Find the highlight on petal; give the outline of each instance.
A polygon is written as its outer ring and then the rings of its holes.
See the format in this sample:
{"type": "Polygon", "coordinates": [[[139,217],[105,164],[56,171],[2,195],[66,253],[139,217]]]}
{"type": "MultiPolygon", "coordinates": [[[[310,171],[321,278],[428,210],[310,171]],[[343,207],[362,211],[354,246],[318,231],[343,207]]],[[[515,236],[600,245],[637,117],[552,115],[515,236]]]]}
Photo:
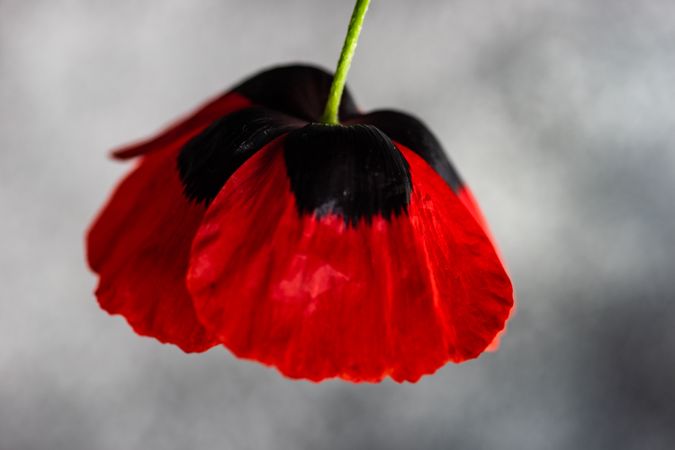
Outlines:
{"type": "Polygon", "coordinates": [[[289,179],[289,168],[284,157],[284,142],[282,138],[261,150],[236,171],[210,205],[193,243],[187,281],[200,321],[237,355],[272,365],[289,377],[317,380],[334,377],[355,381],[378,381],[387,376],[399,381],[415,381],[449,361],[460,362],[480,355],[502,328],[512,306],[512,286],[486,234],[445,182],[420,156],[400,145],[399,150],[409,164],[412,190],[407,212],[386,217],[380,214],[351,226],[336,211],[326,214],[306,213],[299,206],[289,179]]]}

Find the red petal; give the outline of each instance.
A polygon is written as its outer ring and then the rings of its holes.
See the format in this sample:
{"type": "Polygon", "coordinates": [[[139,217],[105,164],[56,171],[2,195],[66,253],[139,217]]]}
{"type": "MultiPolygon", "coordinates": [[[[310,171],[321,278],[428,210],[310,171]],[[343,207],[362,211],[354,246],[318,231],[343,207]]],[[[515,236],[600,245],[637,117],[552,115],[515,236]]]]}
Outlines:
{"type": "Polygon", "coordinates": [[[146,156],[132,173],[123,180],[89,231],[87,245],[89,265],[101,277],[96,293],[101,307],[110,313],[123,315],[138,334],[155,337],[162,342],[175,344],[188,352],[204,351],[217,343],[197,319],[185,282],[191,243],[206,208],[188,202],[182,195],[182,186],[178,178],[176,163],[178,149],[173,148],[146,156]]]}
{"type": "Polygon", "coordinates": [[[235,92],[229,92],[218,97],[205,104],[194,112],[185,117],[153,137],[114,151],[113,156],[119,159],[127,159],[146,154],[168,147],[181,147],[194,136],[202,131],[220,117],[251,105],[250,100],[235,92]]]}
{"type": "Polygon", "coordinates": [[[348,228],[338,216],[328,216],[318,220],[310,216],[299,216],[289,185],[280,140],[257,153],[232,176],[207,212],[193,244],[187,283],[200,318],[236,355],[273,365],[289,377],[319,380],[335,376],[354,381],[378,381],[387,375],[398,381],[414,381],[451,361],[459,362],[479,355],[503,327],[512,305],[512,289],[508,278],[486,234],[440,176],[414,152],[400,147],[409,164],[414,187],[408,214],[348,228]]]}

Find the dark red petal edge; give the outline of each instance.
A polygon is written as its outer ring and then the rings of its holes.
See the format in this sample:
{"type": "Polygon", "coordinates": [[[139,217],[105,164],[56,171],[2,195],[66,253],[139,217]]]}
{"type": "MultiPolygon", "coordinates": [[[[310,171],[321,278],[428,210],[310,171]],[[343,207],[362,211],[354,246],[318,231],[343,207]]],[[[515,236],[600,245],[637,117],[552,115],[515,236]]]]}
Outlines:
{"type": "MultiPolygon", "coordinates": [[[[113,156],[118,159],[128,159],[179,144],[183,145],[218,119],[232,112],[254,104],[272,109],[293,117],[308,121],[319,121],[328,96],[333,75],[318,67],[306,65],[287,65],[265,70],[242,82],[230,91],[208,102],[184,118],[179,120],[152,138],[123,147],[113,152],[113,156]]],[[[345,88],[340,109],[340,117],[348,117],[358,114],[358,110],[348,88],[345,88]]]]}
{"type": "Polygon", "coordinates": [[[213,122],[223,116],[251,105],[251,101],[240,94],[235,92],[228,92],[208,102],[204,105],[151,138],[121,148],[113,151],[113,156],[118,159],[128,159],[138,156],[151,153],[168,147],[175,148],[180,148],[192,138],[201,132],[213,122]]]}

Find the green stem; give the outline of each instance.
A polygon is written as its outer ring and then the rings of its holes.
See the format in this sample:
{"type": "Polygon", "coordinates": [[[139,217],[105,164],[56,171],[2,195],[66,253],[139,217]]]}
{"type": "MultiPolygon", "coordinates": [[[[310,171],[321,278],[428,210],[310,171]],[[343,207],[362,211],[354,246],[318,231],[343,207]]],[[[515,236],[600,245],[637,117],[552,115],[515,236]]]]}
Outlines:
{"type": "Polygon", "coordinates": [[[349,71],[363,24],[364,18],[371,0],[357,0],[354,9],[349,26],[333,81],[331,87],[327,103],[321,119],[322,123],[335,125],[339,124],[338,112],[348,72],[349,71]]]}

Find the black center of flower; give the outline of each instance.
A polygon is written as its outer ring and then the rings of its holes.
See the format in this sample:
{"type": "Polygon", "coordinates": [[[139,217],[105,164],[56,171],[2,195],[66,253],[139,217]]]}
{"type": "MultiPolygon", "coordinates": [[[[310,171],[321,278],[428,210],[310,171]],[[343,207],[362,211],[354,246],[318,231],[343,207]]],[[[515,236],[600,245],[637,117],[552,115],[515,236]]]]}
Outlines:
{"type": "Polygon", "coordinates": [[[362,219],[369,223],[374,215],[379,215],[387,219],[405,212],[410,201],[412,186],[408,163],[389,138],[376,127],[368,125],[336,126],[317,124],[310,124],[289,134],[285,142],[285,161],[292,190],[295,196],[298,209],[301,214],[313,214],[319,217],[329,214],[340,215],[349,225],[355,225],[362,219]]]}

